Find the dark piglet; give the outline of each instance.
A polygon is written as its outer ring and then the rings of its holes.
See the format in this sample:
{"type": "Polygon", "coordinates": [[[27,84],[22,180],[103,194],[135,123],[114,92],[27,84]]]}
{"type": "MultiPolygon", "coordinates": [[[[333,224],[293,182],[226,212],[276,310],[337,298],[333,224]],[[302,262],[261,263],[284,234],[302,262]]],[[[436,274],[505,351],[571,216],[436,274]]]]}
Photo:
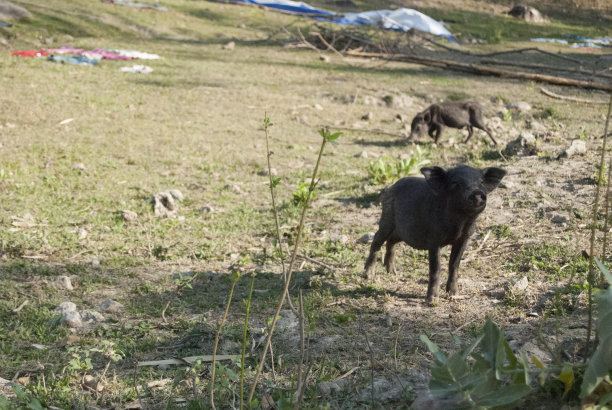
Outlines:
{"type": "Polygon", "coordinates": [[[395,273],[394,259],[396,243],[403,241],[414,248],[429,251],[429,281],[426,301],[430,303],[438,297],[440,268],[439,253],[441,247],[452,245],[449,263],[449,274],[446,290],[451,296],[458,294],[457,281],[459,264],[469,238],[473,234],[476,217],[485,209],[487,195],[496,188],[507,172],[502,169],[494,167],[479,169],[466,166],[460,166],[449,170],[436,166],[421,168],[425,179],[414,177],[403,178],[384,190],[382,196],[382,215],[365,264],[365,276],[370,279],[374,277],[377,253],[386,241],[386,250],[384,261],[387,271],[395,273]]]}
{"type": "Polygon", "coordinates": [[[411,125],[411,133],[408,139],[418,138],[427,132],[434,140],[437,143],[445,126],[456,128],[468,127],[468,135],[464,142],[467,142],[471,137],[473,133],[473,127],[483,130],[487,133],[495,145],[498,145],[489,128],[484,124],[482,116],[482,108],[477,102],[447,102],[433,104],[423,111],[415,116],[411,125]]]}

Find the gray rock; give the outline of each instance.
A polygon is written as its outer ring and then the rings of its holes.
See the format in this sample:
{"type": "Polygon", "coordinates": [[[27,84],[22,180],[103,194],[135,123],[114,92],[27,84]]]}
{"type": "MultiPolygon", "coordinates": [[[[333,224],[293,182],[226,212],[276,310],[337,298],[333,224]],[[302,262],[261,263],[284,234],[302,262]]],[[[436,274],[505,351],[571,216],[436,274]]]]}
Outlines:
{"type": "Polygon", "coordinates": [[[76,163],[71,166],[71,169],[84,171],[86,168],[84,164],[82,163],[76,163]]]}
{"type": "Polygon", "coordinates": [[[570,158],[575,155],[580,154],[586,154],[587,150],[585,141],[577,139],[572,141],[571,145],[567,149],[563,151],[558,155],[557,159],[566,158],[570,158]]]}
{"type": "Polygon", "coordinates": [[[83,326],[90,327],[94,327],[100,322],[105,321],[104,316],[100,313],[95,311],[85,310],[81,312],[81,321],[82,319],[83,326]]]}
{"type": "Polygon", "coordinates": [[[76,305],[72,302],[62,302],[59,306],[54,309],[54,312],[60,313],[62,314],[66,312],[72,311],[76,311],[76,305]]]}
{"type": "Polygon", "coordinates": [[[152,196],[151,201],[153,207],[154,215],[157,217],[164,217],[175,218],[178,210],[178,203],[174,195],[169,191],[163,191],[152,196]]]}
{"type": "Polygon", "coordinates": [[[96,267],[100,266],[100,261],[97,259],[95,259],[91,261],[91,263],[93,267],[96,267]]]}
{"type": "Polygon", "coordinates": [[[521,278],[517,278],[511,281],[511,286],[510,286],[512,290],[525,291],[528,287],[529,284],[527,276],[522,276],[521,278]]]}
{"type": "Polygon", "coordinates": [[[71,280],[68,276],[62,275],[63,276],[58,276],[51,284],[51,286],[57,289],[73,290],[74,288],[72,284],[71,280]]]}
{"type": "Polygon", "coordinates": [[[271,169],[265,168],[259,172],[259,175],[264,176],[268,176],[270,173],[272,176],[276,176],[277,174],[277,170],[274,168],[269,168],[271,169]]]}
{"type": "Polygon", "coordinates": [[[5,396],[6,398],[10,398],[15,397],[15,393],[13,389],[13,386],[18,386],[24,388],[18,384],[4,378],[0,377],[0,396],[5,396]]]}
{"type": "Polygon", "coordinates": [[[60,319],[60,323],[67,326],[71,328],[79,328],[83,327],[82,319],[80,313],[76,311],[65,311],[62,315],[60,319]]]}
{"type": "Polygon", "coordinates": [[[550,20],[546,17],[538,10],[533,7],[529,6],[521,5],[515,5],[507,14],[513,17],[524,20],[531,23],[540,23],[538,24],[546,23],[550,23],[550,20]]]}
{"type": "Polygon", "coordinates": [[[401,123],[404,123],[408,121],[408,117],[403,114],[399,113],[398,113],[395,118],[395,119],[401,123]]]}
{"type": "Polygon", "coordinates": [[[131,223],[137,220],[138,216],[138,214],[137,213],[130,210],[123,210],[122,213],[122,219],[127,223],[131,223]]]}
{"type": "Polygon", "coordinates": [[[381,404],[400,400],[404,401],[413,397],[413,389],[409,380],[406,378],[399,375],[393,375],[388,379],[384,377],[379,377],[374,379],[373,383],[368,383],[366,387],[362,390],[361,401],[368,402],[374,397],[374,401],[381,404]]]}
{"type": "Polygon", "coordinates": [[[330,57],[325,55],[320,55],[319,58],[320,60],[325,62],[328,63],[330,62],[330,57]]]}
{"type": "Polygon", "coordinates": [[[208,205],[205,205],[199,208],[199,210],[200,213],[211,213],[213,212],[213,208],[212,207],[208,205]]]}
{"type": "Polygon", "coordinates": [[[567,216],[559,214],[556,214],[551,217],[551,221],[556,224],[564,226],[569,222],[569,220],[567,216]]]}
{"type": "Polygon", "coordinates": [[[228,340],[224,340],[221,344],[219,348],[222,353],[227,354],[235,354],[241,352],[241,344],[234,341],[228,340]]]}
{"type": "Polygon", "coordinates": [[[371,112],[369,112],[365,114],[361,117],[361,120],[367,121],[371,121],[373,118],[373,113],[371,112]]]}
{"type": "Polygon", "coordinates": [[[318,393],[322,396],[329,396],[340,393],[349,389],[351,384],[350,380],[344,379],[339,379],[341,380],[329,381],[321,382],[317,384],[317,389],[318,393]]]}
{"type": "Polygon", "coordinates": [[[231,41],[221,47],[225,50],[231,51],[235,49],[236,43],[233,41],[231,41]]]}
{"type": "Polygon", "coordinates": [[[100,304],[99,308],[103,311],[109,313],[114,313],[118,312],[123,309],[124,305],[111,299],[108,299],[100,304]]]}
{"type": "Polygon", "coordinates": [[[234,184],[229,184],[224,186],[224,189],[229,190],[236,194],[241,194],[242,192],[241,188],[238,185],[234,184]]]}
{"type": "Polygon", "coordinates": [[[504,154],[510,156],[526,156],[535,155],[538,153],[537,144],[535,137],[532,133],[524,132],[519,135],[518,138],[508,143],[504,150],[504,154]]]}
{"type": "Polygon", "coordinates": [[[514,103],[509,103],[507,106],[508,109],[516,111],[523,114],[526,113],[532,109],[531,105],[525,102],[512,102],[514,103]]]}
{"type": "Polygon", "coordinates": [[[348,236],[346,235],[334,233],[333,233],[329,235],[329,238],[328,238],[330,242],[335,242],[344,244],[345,243],[348,241],[348,236]]]}
{"type": "Polygon", "coordinates": [[[172,196],[175,200],[179,201],[183,201],[184,197],[181,191],[177,189],[172,189],[168,191],[172,196]]]}
{"type": "Polygon", "coordinates": [[[526,124],[528,129],[537,134],[546,134],[548,130],[546,126],[539,122],[534,120],[530,120],[526,122],[526,124]]]}
{"type": "Polygon", "coordinates": [[[369,153],[366,151],[362,151],[354,156],[357,158],[363,158],[367,159],[369,157],[369,153]]]}
{"type": "Polygon", "coordinates": [[[373,232],[368,232],[364,234],[356,241],[359,243],[363,244],[367,244],[371,243],[374,237],[375,233],[373,232]]]}

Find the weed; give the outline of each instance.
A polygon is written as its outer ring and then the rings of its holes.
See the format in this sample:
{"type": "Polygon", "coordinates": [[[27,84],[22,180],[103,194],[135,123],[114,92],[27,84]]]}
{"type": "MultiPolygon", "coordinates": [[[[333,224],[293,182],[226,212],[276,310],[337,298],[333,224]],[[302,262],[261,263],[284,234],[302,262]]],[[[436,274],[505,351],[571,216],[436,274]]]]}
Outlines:
{"type": "Polygon", "coordinates": [[[383,157],[379,158],[375,161],[370,161],[368,168],[368,176],[377,184],[386,184],[394,182],[403,177],[419,173],[420,168],[430,163],[430,155],[428,151],[420,147],[415,147],[417,148],[409,152],[411,157],[399,160],[392,165],[387,158],[383,157]]]}
{"type": "Polygon", "coordinates": [[[497,238],[509,238],[514,236],[513,232],[511,230],[510,226],[506,224],[498,224],[500,225],[495,225],[490,228],[497,238]]]}
{"type": "Polygon", "coordinates": [[[559,118],[559,113],[558,111],[555,107],[549,106],[543,109],[540,114],[540,118],[545,119],[555,119],[559,118]]]}

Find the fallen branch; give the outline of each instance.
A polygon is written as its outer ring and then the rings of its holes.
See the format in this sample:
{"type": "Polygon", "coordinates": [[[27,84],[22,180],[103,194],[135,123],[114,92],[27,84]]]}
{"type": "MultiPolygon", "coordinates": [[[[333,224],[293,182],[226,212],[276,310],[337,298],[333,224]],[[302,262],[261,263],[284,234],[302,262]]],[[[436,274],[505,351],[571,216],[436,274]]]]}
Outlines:
{"type": "Polygon", "coordinates": [[[392,61],[396,61],[413,63],[458,71],[486,75],[496,76],[506,78],[524,79],[545,82],[553,84],[562,85],[575,86],[590,89],[598,89],[608,91],[612,91],[612,84],[606,84],[597,82],[577,80],[562,77],[522,72],[518,72],[488,67],[482,65],[456,62],[448,60],[436,59],[409,54],[389,55],[391,54],[353,51],[348,51],[347,54],[355,57],[372,58],[377,58],[392,61]]]}
{"type": "MultiPolygon", "coordinates": [[[[154,366],[179,365],[190,365],[194,363],[198,360],[205,362],[213,362],[213,355],[202,355],[200,356],[192,356],[179,359],[169,359],[159,360],[140,362],[137,363],[137,367],[154,366]]],[[[233,360],[242,357],[239,355],[216,355],[215,361],[233,360]]]]}
{"type": "Polygon", "coordinates": [[[493,59],[485,59],[481,60],[482,65],[483,64],[501,65],[518,67],[538,69],[539,70],[547,70],[559,72],[568,72],[580,74],[593,77],[612,78],[612,75],[605,73],[604,71],[600,72],[593,72],[582,69],[578,69],[563,67],[554,67],[549,65],[532,63],[523,63],[515,62],[493,59]]]}
{"type": "Polygon", "coordinates": [[[305,260],[323,267],[333,272],[335,271],[334,268],[324,263],[309,257],[305,255],[299,254],[297,256],[305,260]]]}
{"type": "Polygon", "coordinates": [[[327,48],[335,53],[341,57],[344,58],[344,55],[337,50],[330,44],[329,44],[319,32],[317,32],[315,33],[322,42],[327,48]]]}
{"type": "Polygon", "coordinates": [[[540,90],[542,93],[550,97],[557,99],[575,102],[591,104],[607,104],[609,103],[605,101],[601,101],[584,99],[576,97],[569,96],[565,96],[558,94],[552,92],[541,86],[540,90]]]}
{"type": "Polygon", "coordinates": [[[25,300],[25,301],[21,303],[18,307],[12,310],[12,313],[18,314],[29,302],[29,300],[25,300]]]}

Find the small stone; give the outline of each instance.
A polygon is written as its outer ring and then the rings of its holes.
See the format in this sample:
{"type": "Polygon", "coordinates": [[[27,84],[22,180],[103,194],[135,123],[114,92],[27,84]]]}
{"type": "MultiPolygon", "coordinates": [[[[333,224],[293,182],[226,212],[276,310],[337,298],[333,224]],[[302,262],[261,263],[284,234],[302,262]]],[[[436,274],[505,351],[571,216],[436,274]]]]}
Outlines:
{"type": "Polygon", "coordinates": [[[363,158],[367,159],[369,155],[367,151],[362,151],[354,156],[357,158],[363,158]]]}
{"type": "Polygon", "coordinates": [[[330,62],[330,57],[325,55],[320,55],[319,58],[321,61],[328,63],[330,62]]]}
{"type": "Polygon", "coordinates": [[[557,159],[564,158],[570,158],[577,154],[584,154],[587,152],[586,145],[585,141],[577,139],[572,141],[570,147],[563,151],[558,155],[557,159]]]}
{"type": "Polygon", "coordinates": [[[313,108],[314,106],[315,109],[320,111],[324,110],[324,109],[321,105],[317,103],[318,104],[314,104],[313,108]]]}
{"type": "Polygon", "coordinates": [[[241,188],[238,185],[234,184],[229,184],[224,187],[225,190],[229,190],[236,194],[241,194],[242,192],[241,188]]]}
{"type": "Polygon", "coordinates": [[[85,326],[90,327],[96,326],[95,325],[99,322],[101,322],[105,320],[103,315],[101,313],[94,311],[89,310],[85,310],[81,312],[80,311],[81,315],[82,322],[85,326]]]}
{"type": "Polygon", "coordinates": [[[361,120],[367,121],[371,121],[373,118],[373,113],[371,112],[369,112],[365,114],[361,117],[361,120]]]}
{"type": "Polygon", "coordinates": [[[80,313],[76,311],[67,311],[62,314],[62,315],[60,319],[60,323],[65,325],[71,328],[79,328],[83,326],[82,319],[80,313]]]}
{"type": "Polygon", "coordinates": [[[341,379],[339,380],[331,381],[327,381],[321,382],[317,384],[317,390],[321,396],[328,396],[340,393],[346,389],[350,386],[350,380],[346,379],[341,379]]]}
{"type": "Polygon", "coordinates": [[[334,233],[329,236],[329,241],[332,242],[342,243],[343,244],[347,242],[348,240],[348,236],[346,235],[334,233]]]}
{"type": "Polygon", "coordinates": [[[550,20],[546,17],[538,10],[534,7],[522,5],[515,5],[507,14],[513,17],[521,19],[531,23],[540,23],[538,24],[546,23],[550,23],[550,20]]]}
{"type": "Polygon", "coordinates": [[[62,302],[59,306],[54,309],[54,312],[63,313],[71,311],[76,311],[76,305],[72,302],[62,302]]]}
{"type": "Polygon", "coordinates": [[[71,280],[68,276],[62,275],[63,276],[59,276],[52,282],[52,286],[58,289],[73,290],[74,288],[72,284],[71,280]]]}
{"type": "Polygon", "coordinates": [[[231,41],[226,44],[222,46],[222,49],[230,51],[234,50],[236,45],[234,41],[231,41]]]}
{"type": "Polygon", "coordinates": [[[398,113],[395,118],[395,119],[401,123],[405,123],[408,119],[406,116],[400,113],[398,113]]]}
{"type": "Polygon", "coordinates": [[[124,305],[111,299],[108,299],[100,304],[99,308],[103,311],[109,313],[116,313],[123,309],[124,305]]]}
{"type": "Polygon", "coordinates": [[[197,210],[201,213],[211,213],[213,212],[213,208],[212,207],[208,205],[205,205],[201,207],[197,210]]]}
{"type": "Polygon", "coordinates": [[[179,201],[183,201],[184,197],[182,193],[182,192],[177,189],[172,189],[168,191],[172,196],[175,200],[179,201]]]}
{"type": "Polygon", "coordinates": [[[366,244],[371,243],[374,237],[375,233],[373,232],[367,232],[359,238],[357,242],[362,244],[366,244]]]}
{"type": "Polygon", "coordinates": [[[538,153],[537,145],[535,137],[532,133],[524,132],[519,135],[518,138],[508,143],[504,150],[504,154],[511,156],[515,156],[520,155],[524,156],[535,155],[538,153]]]}
{"type": "Polygon", "coordinates": [[[528,279],[526,276],[521,276],[523,277],[511,281],[511,287],[513,290],[524,291],[527,289],[529,284],[528,279]]]}
{"type": "Polygon", "coordinates": [[[531,317],[537,317],[535,318],[539,317],[539,314],[537,312],[533,311],[533,312],[528,313],[528,316],[531,317]]]}
{"type": "Polygon", "coordinates": [[[225,340],[221,343],[220,347],[220,351],[226,354],[233,354],[237,353],[241,351],[241,344],[238,343],[234,341],[229,340],[225,340]]]}
{"type": "Polygon", "coordinates": [[[79,228],[77,232],[77,239],[79,240],[83,240],[88,236],[88,232],[87,230],[83,228],[79,228]]]}
{"type": "Polygon", "coordinates": [[[247,26],[243,23],[240,24],[236,27],[243,29],[247,28],[245,27],[247,26]]]}
{"type": "Polygon", "coordinates": [[[511,110],[517,111],[520,113],[526,113],[532,109],[531,105],[525,102],[516,102],[512,103],[508,103],[507,108],[511,110]]]}
{"type": "Polygon", "coordinates": [[[76,163],[71,166],[71,169],[77,170],[81,170],[83,171],[87,169],[83,163],[76,163]]]}
{"type": "Polygon", "coordinates": [[[272,176],[276,176],[277,174],[277,170],[274,168],[269,168],[271,169],[265,168],[259,172],[259,175],[264,176],[268,176],[270,173],[272,176]]]}
{"type": "Polygon", "coordinates": [[[83,386],[87,389],[95,392],[99,392],[103,391],[104,387],[104,386],[101,382],[97,381],[94,377],[90,375],[86,375],[83,379],[83,386]]]}
{"type": "Polygon", "coordinates": [[[100,261],[97,259],[95,259],[91,261],[91,265],[94,267],[99,267],[100,265],[100,261]]]}
{"type": "Polygon", "coordinates": [[[150,201],[153,206],[154,215],[157,217],[165,217],[174,218],[178,210],[178,200],[182,199],[182,194],[177,190],[173,190],[171,191],[164,191],[156,194],[152,196],[150,201]]]}
{"type": "Polygon", "coordinates": [[[541,123],[537,121],[534,120],[530,120],[526,122],[526,124],[528,129],[537,134],[543,134],[547,132],[547,127],[541,123]]]}
{"type": "Polygon", "coordinates": [[[136,212],[129,210],[123,210],[122,213],[122,219],[127,223],[131,223],[136,221],[138,217],[138,215],[136,212]]]}
{"type": "Polygon", "coordinates": [[[551,221],[556,224],[564,226],[569,222],[569,220],[566,216],[558,214],[556,214],[551,217],[551,221]]]}

